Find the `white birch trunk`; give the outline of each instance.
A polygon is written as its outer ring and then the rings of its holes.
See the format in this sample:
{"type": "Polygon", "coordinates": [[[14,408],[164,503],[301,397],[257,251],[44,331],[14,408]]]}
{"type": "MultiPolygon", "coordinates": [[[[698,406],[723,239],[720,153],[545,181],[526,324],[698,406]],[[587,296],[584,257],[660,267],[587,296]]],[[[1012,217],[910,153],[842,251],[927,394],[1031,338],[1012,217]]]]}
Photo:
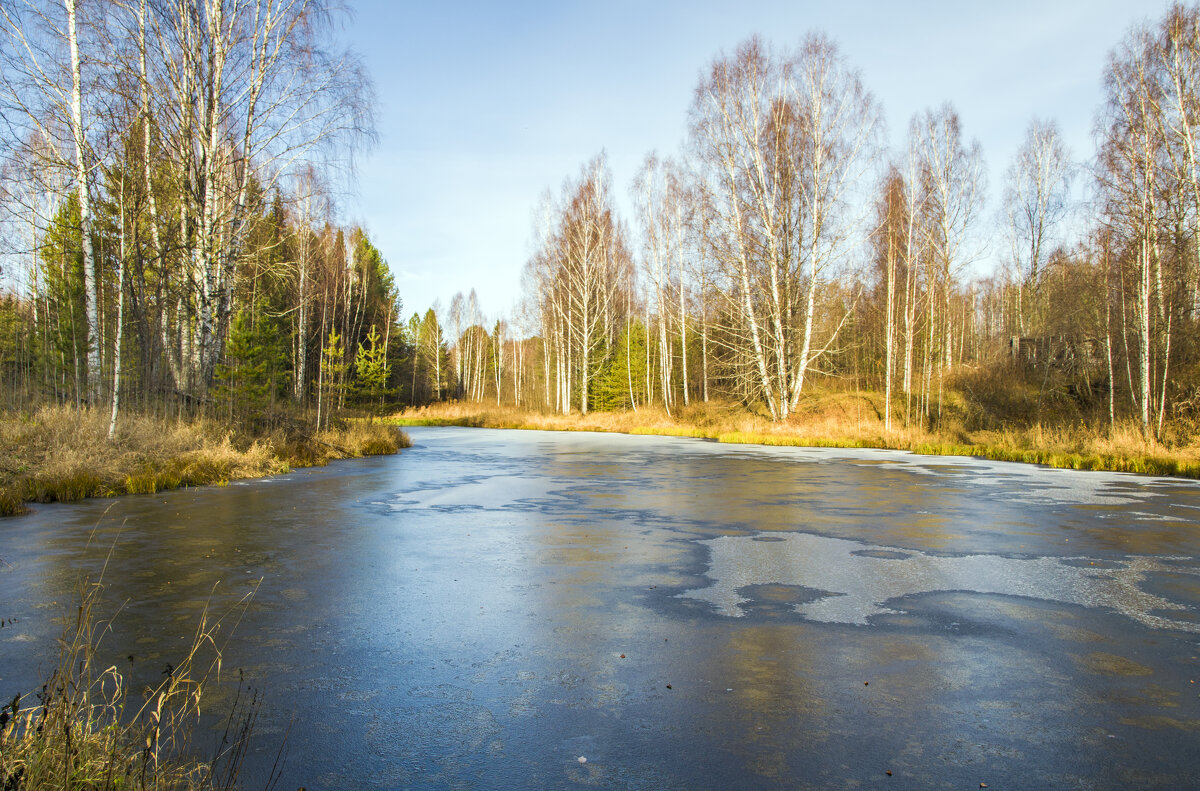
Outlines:
{"type": "Polygon", "coordinates": [[[77,0],[63,0],[67,16],[67,32],[70,55],[71,77],[70,109],[71,113],[71,129],[75,154],[75,173],[80,215],[81,246],[85,287],[86,336],[83,340],[87,350],[87,370],[86,383],[87,397],[90,403],[97,403],[99,399],[101,370],[100,353],[101,340],[98,336],[98,283],[92,241],[92,215],[87,160],[88,156],[84,130],[82,108],[82,79],[78,40],[77,0]]]}

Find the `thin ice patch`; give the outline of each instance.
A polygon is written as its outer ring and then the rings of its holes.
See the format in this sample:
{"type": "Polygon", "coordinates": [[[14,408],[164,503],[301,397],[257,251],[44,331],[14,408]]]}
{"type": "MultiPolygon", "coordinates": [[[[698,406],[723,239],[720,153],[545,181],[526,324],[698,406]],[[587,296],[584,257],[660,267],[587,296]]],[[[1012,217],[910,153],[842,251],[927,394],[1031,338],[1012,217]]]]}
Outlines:
{"type": "Polygon", "coordinates": [[[710,603],[721,616],[741,617],[751,600],[743,595],[743,589],[758,585],[794,585],[827,593],[818,599],[796,603],[792,609],[805,619],[818,622],[867,625],[872,616],[904,612],[887,604],[905,596],[941,592],[961,592],[1018,596],[1116,611],[1148,627],[1200,632],[1200,624],[1165,617],[1156,613],[1193,611],[1192,607],[1143,590],[1140,584],[1151,575],[1167,572],[1200,575],[1200,566],[1179,564],[1182,559],[1133,555],[1118,561],[1051,557],[1017,558],[994,555],[936,556],[916,551],[803,533],[775,534],[771,537],[783,539],[766,543],[753,536],[726,536],[701,542],[710,548],[709,586],[686,591],[678,596],[710,603]]]}

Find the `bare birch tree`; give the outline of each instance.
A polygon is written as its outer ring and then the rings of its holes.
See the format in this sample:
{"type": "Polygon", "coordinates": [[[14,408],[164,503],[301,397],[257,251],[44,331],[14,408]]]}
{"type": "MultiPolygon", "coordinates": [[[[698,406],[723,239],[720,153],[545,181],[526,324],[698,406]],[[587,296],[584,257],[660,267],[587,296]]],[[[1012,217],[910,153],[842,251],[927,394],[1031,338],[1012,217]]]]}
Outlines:
{"type": "MultiPolygon", "coordinates": [[[[1136,329],[1134,333],[1138,375],[1135,391],[1131,393],[1143,432],[1150,436],[1156,396],[1161,392],[1155,386],[1155,362],[1162,364],[1160,335],[1166,328],[1161,275],[1162,263],[1159,215],[1162,183],[1162,127],[1155,120],[1156,110],[1162,103],[1160,86],[1155,79],[1155,61],[1152,35],[1147,27],[1139,27],[1113,53],[1106,74],[1107,103],[1105,110],[1099,176],[1101,189],[1114,234],[1124,248],[1122,282],[1128,282],[1134,293],[1132,304],[1136,329]]],[[[1127,322],[1122,320],[1123,331],[1128,338],[1127,322]]]]}
{"type": "Polygon", "coordinates": [[[231,311],[234,268],[244,251],[255,195],[272,191],[284,176],[310,162],[319,162],[327,172],[335,161],[329,155],[370,138],[372,131],[370,85],[352,54],[330,48],[332,8],[319,0],[174,0],[155,7],[151,27],[161,59],[150,78],[157,85],[155,114],[166,151],[182,172],[183,198],[180,202],[180,235],[190,255],[193,325],[189,344],[195,388],[205,389],[219,354],[231,311]]]}
{"type": "Polygon", "coordinates": [[[605,157],[602,153],[584,165],[578,179],[565,181],[558,206],[544,199],[536,217],[539,246],[526,269],[526,279],[537,291],[542,333],[545,346],[547,383],[553,366],[555,387],[554,408],[565,413],[577,402],[583,415],[591,409],[592,385],[599,371],[611,353],[620,318],[621,294],[629,286],[631,261],[612,203],[610,180],[605,157]]]}
{"type": "Polygon", "coordinates": [[[810,34],[795,51],[776,57],[756,38],[743,43],[732,57],[719,57],[702,80],[691,109],[691,145],[721,241],[716,248],[740,293],[739,305],[761,393],[774,419],[784,419],[796,408],[809,370],[830,349],[849,312],[831,317],[819,339],[817,335],[819,296],[837,266],[845,264],[859,240],[852,193],[872,165],[880,121],[875,101],[829,39],[810,34]]]}
{"type": "Polygon", "coordinates": [[[918,154],[925,196],[922,202],[925,214],[925,232],[928,236],[927,285],[929,292],[929,353],[926,371],[926,415],[933,374],[937,376],[939,417],[942,409],[945,371],[953,364],[953,324],[951,316],[951,299],[956,277],[969,258],[966,243],[981,206],[985,178],[982,151],[977,141],[967,144],[963,141],[960,122],[955,110],[948,103],[935,111],[927,111],[914,117],[910,130],[913,147],[918,154]]]}
{"type": "MultiPolygon", "coordinates": [[[[99,328],[99,295],[95,257],[93,249],[91,174],[94,163],[90,141],[91,107],[85,107],[88,86],[80,40],[87,37],[76,0],[44,1],[0,6],[0,29],[5,37],[0,53],[0,87],[5,123],[10,127],[9,146],[36,145],[26,153],[33,155],[50,155],[45,165],[62,170],[72,178],[79,207],[79,237],[83,257],[85,333],[82,343],[87,359],[85,387],[89,402],[99,401],[101,372],[99,328]]],[[[91,35],[90,43],[95,45],[96,37],[91,35]]]]}
{"type": "Polygon", "coordinates": [[[1018,335],[1026,334],[1031,318],[1037,314],[1037,293],[1039,277],[1045,265],[1049,251],[1057,238],[1058,227],[1067,216],[1070,185],[1073,169],[1069,154],[1062,140],[1056,122],[1034,119],[1027,129],[1024,141],[1006,171],[1002,202],[1010,238],[1012,262],[1016,273],[1017,302],[1015,314],[1018,335]],[[1026,295],[1034,304],[1027,304],[1026,295]]]}

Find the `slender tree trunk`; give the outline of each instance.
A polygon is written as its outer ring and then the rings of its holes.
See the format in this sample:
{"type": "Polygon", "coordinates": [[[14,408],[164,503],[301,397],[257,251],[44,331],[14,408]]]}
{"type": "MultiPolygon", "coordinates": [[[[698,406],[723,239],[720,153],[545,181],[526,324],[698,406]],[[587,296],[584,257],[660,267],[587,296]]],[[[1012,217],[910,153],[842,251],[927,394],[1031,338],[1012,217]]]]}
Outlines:
{"type": "Polygon", "coordinates": [[[669,417],[671,413],[673,390],[671,380],[671,353],[667,330],[667,320],[668,314],[663,285],[664,276],[660,268],[656,273],[656,293],[658,306],[659,344],[659,364],[660,382],[663,394],[663,405],[669,417]]]}
{"type": "Polygon", "coordinates": [[[1151,385],[1152,380],[1151,367],[1151,271],[1148,240],[1143,239],[1141,253],[1141,281],[1139,285],[1140,335],[1141,349],[1140,368],[1141,401],[1140,408],[1143,436],[1150,437],[1151,385]]]}
{"type": "Polygon", "coordinates": [[[122,362],[122,339],[124,327],[124,290],[125,268],[127,251],[126,246],[124,201],[124,183],[122,179],[120,188],[119,205],[119,254],[117,278],[117,290],[118,296],[113,369],[113,388],[108,437],[110,441],[115,437],[119,406],[122,362]]]}
{"type": "Polygon", "coordinates": [[[1167,397],[1168,376],[1170,363],[1172,321],[1173,317],[1172,310],[1168,308],[1166,320],[1161,383],[1161,388],[1159,396],[1159,410],[1156,434],[1161,438],[1164,422],[1167,397]]]}
{"type": "Polygon", "coordinates": [[[915,286],[913,272],[912,260],[909,256],[906,261],[905,284],[904,333],[904,365],[902,385],[905,395],[905,419],[906,425],[910,422],[912,413],[912,381],[915,332],[915,286]]]}
{"type": "Polygon", "coordinates": [[[325,352],[324,348],[325,330],[325,324],[327,304],[327,292],[326,298],[323,302],[322,310],[320,351],[318,357],[318,368],[317,409],[316,424],[318,431],[322,425],[322,412],[324,401],[324,373],[326,366],[324,363],[325,352]]]}
{"type": "Polygon", "coordinates": [[[632,365],[631,332],[632,322],[630,304],[630,299],[627,292],[626,299],[626,307],[625,336],[627,372],[627,387],[632,410],[636,413],[638,407],[634,392],[632,380],[632,365]]]}
{"type": "Polygon", "coordinates": [[[679,268],[679,327],[681,347],[681,379],[683,403],[686,408],[689,404],[689,390],[687,356],[687,321],[684,279],[684,269],[681,261],[679,268]]]}
{"type": "Polygon", "coordinates": [[[496,401],[498,407],[501,403],[502,360],[503,354],[503,339],[500,321],[498,321],[496,327],[496,340],[494,348],[495,381],[496,387],[496,401]]]}
{"type": "Polygon", "coordinates": [[[551,382],[551,356],[549,334],[550,336],[550,327],[548,327],[545,317],[543,317],[542,345],[543,349],[544,389],[545,406],[548,411],[552,409],[550,390],[551,382]]]}
{"type": "Polygon", "coordinates": [[[650,320],[648,300],[644,308],[644,344],[646,357],[645,362],[646,398],[646,404],[652,404],[653,400],[653,371],[651,363],[650,320]]]}
{"type": "Polygon", "coordinates": [[[895,271],[896,260],[895,247],[890,228],[887,228],[887,278],[885,332],[885,404],[884,413],[885,431],[891,431],[891,411],[894,362],[894,353],[895,271]]]}
{"type": "Polygon", "coordinates": [[[71,128],[75,157],[75,172],[80,213],[80,227],[85,287],[85,300],[86,332],[84,340],[87,358],[87,397],[89,402],[97,403],[99,399],[101,369],[100,356],[100,339],[98,335],[98,284],[92,242],[92,215],[88,177],[87,154],[82,111],[82,80],[78,42],[77,0],[63,0],[67,16],[67,30],[71,69],[71,128]]]}
{"type": "Polygon", "coordinates": [[[1106,265],[1105,270],[1106,311],[1105,316],[1105,327],[1106,359],[1108,378],[1108,387],[1109,391],[1108,398],[1109,430],[1110,436],[1115,428],[1115,382],[1113,364],[1113,351],[1111,317],[1112,310],[1111,287],[1107,280],[1108,274],[1106,265]]]}
{"type": "Polygon", "coordinates": [[[412,378],[410,390],[410,405],[415,407],[416,398],[417,370],[421,340],[421,333],[419,328],[414,340],[412,355],[412,378]]]}
{"type": "MultiPolygon", "coordinates": [[[[298,284],[296,338],[295,379],[293,383],[293,396],[296,404],[304,405],[307,381],[308,313],[308,300],[307,287],[309,260],[309,233],[306,219],[296,231],[299,235],[298,268],[298,284]]],[[[307,211],[301,216],[307,218],[307,211]]]]}
{"type": "Polygon", "coordinates": [[[706,404],[709,400],[709,376],[708,353],[708,320],[706,303],[707,297],[707,291],[702,278],[701,285],[701,343],[702,365],[702,398],[706,404]]]}

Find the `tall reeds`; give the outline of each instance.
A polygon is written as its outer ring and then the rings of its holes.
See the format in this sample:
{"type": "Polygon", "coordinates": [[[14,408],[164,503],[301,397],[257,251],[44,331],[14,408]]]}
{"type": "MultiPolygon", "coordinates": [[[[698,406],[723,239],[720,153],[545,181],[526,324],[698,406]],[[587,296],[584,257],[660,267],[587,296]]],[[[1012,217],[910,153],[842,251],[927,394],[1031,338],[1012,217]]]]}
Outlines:
{"type": "Polygon", "coordinates": [[[202,613],[189,649],[166,670],[159,684],[139,695],[131,695],[129,679],[113,664],[102,662],[100,648],[110,626],[95,615],[102,591],[101,585],[83,583],[76,609],[70,614],[58,644],[58,655],[54,670],[38,692],[13,698],[0,709],[0,787],[8,791],[104,791],[111,789],[138,789],[144,791],[172,791],[188,789],[226,789],[234,787],[257,710],[257,698],[239,694],[220,745],[208,759],[197,758],[193,737],[207,689],[217,681],[221,668],[221,654],[217,640],[222,621],[202,613]]]}

